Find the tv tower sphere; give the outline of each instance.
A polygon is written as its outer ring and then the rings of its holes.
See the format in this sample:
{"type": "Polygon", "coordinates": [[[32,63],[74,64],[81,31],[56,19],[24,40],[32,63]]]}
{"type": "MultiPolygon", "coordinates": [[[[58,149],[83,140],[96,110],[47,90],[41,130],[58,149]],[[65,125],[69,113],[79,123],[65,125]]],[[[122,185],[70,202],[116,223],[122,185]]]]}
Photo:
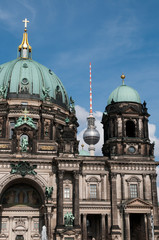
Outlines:
{"type": "Polygon", "coordinates": [[[98,143],[100,138],[100,135],[97,129],[96,130],[95,122],[95,118],[92,116],[91,116],[87,118],[88,123],[88,127],[87,128],[83,135],[83,138],[85,142],[89,145],[94,145],[98,143]]]}

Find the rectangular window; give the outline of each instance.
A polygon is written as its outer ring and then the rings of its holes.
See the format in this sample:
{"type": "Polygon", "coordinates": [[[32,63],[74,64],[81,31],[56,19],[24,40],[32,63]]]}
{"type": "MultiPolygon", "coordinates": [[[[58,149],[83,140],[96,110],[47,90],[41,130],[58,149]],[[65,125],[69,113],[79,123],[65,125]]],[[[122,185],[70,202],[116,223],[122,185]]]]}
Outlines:
{"type": "Polygon", "coordinates": [[[97,197],[97,185],[95,184],[90,184],[90,198],[92,199],[96,199],[97,197]]]}
{"type": "Polygon", "coordinates": [[[66,199],[70,199],[70,188],[65,188],[64,191],[64,198],[66,199]]]}
{"type": "Polygon", "coordinates": [[[15,124],[14,122],[10,122],[10,131],[9,136],[10,134],[10,139],[11,139],[13,135],[13,131],[15,124]]]}
{"type": "Polygon", "coordinates": [[[130,184],[130,198],[134,198],[138,197],[137,186],[137,184],[130,184]]]}

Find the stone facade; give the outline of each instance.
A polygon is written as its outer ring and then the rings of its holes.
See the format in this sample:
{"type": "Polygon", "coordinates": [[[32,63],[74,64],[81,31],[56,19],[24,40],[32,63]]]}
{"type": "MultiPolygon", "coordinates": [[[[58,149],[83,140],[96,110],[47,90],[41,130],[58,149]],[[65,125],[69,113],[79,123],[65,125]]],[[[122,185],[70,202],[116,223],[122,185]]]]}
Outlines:
{"type": "Polygon", "coordinates": [[[57,105],[46,101],[39,103],[39,101],[27,101],[27,116],[24,111],[26,107],[19,101],[14,100],[10,101],[2,99],[0,106],[0,123],[1,127],[0,150],[0,181],[1,203],[1,228],[0,239],[23,239],[27,240],[34,239],[40,240],[42,226],[46,225],[48,240],[75,240],[80,239],[87,240],[95,238],[97,240],[117,239],[132,240],[142,239],[151,240],[153,235],[152,218],[154,225],[154,240],[159,239],[159,225],[156,180],[156,167],[158,163],[154,161],[153,148],[148,136],[148,114],[145,105],[134,103],[113,103],[107,107],[107,113],[103,114],[104,139],[103,150],[104,156],[95,157],[89,156],[79,156],[78,151],[78,143],[76,136],[78,124],[75,114],[57,105]],[[30,126],[27,121],[18,126],[16,124],[20,116],[32,118],[37,129],[30,126]],[[64,216],[68,213],[72,213],[74,217],[73,224],[69,226],[65,225],[64,216]],[[26,151],[22,151],[21,138],[27,135],[28,143],[26,151]],[[46,187],[54,190],[46,196],[46,187]]]}

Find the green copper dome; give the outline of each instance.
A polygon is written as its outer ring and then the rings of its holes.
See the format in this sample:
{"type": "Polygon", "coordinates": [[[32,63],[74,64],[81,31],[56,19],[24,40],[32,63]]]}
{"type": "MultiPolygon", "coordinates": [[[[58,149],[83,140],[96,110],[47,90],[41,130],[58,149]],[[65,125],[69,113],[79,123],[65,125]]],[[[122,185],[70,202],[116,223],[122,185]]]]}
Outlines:
{"type": "Polygon", "coordinates": [[[9,99],[15,98],[16,99],[33,99],[52,102],[67,108],[69,103],[68,97],[64,87],[60,80],[52,71],[36,61],[32,60],[32,49],[28,42],[27,25],[27,19],[25,19],[25,26],[22,43],[18,46],[18,57],[14,60],[0,65],[0,93],[1,97],[9,99]]]}
{"type": "Polygon", "coordinates": [[[22,58],[18,58],[10,62],[0,65],[0,87],[6,88],[5,97],[10,98],[22,98],[22,94],[24,98],[38,99],[41,100],[47,99],[51,101],[56,102],[63,104],[67,106],[68,104],[68,97],[63,85],[60,80],[52,71],[41,64],[29,58],[27,59],[22,58]]]}
{"type": "MultiPolygon", "coordinates": [[[[141,103],[140,97],[137,91],[131,87],[128,86],[124,84],[124,80],[123,83],[123,84],[115,89],[110,95],[107,102],[107,105],[111,104],[112,101],[117,102],[132,102],[141,103]]],[[[125,76],[124,77],[125,79],[125,76]]]]}

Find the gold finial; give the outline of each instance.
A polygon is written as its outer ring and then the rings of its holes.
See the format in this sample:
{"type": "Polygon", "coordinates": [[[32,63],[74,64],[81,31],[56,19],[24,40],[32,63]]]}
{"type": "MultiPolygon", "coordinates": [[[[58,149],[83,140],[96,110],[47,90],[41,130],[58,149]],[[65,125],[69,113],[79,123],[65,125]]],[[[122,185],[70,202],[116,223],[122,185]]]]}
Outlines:
{"type": "Polygon", "coordinates": [[[25,20],[21,21],[24,22],[24,26],[25,28],[24,30],[26,33],[27,29],[27,23],[29,23],[29,21],[27,19],[26,17],[25,20]]]}
{"type": "Polygon", "coordinates": [[[27,28],[27,24],[29,21],[27,19],[26,17],[25,20],[21,21],[24,22],[24,28],[25,26],[24,30],[22,43],[20,44],[18,50],[19,48],[20,56],[20,57],[25,58],[30,58],[31,55],[30,54],[32,50],[31,46],[29,44],[28,39],[27,28]]]}
{"type": "Polygon", "coordinates": [[[84,145],[83,143],[81,146],[83,151],[84,145]]]}
{"type": "Polygon", "coordinates": [[[121,77],[122,81],[122,85],[126,85],[124,83],[125,75],[122,73],[121,77]]]}
{"type": "Polygon", "coordinates": [[[26,110],[28,109],[25,108],[24,112],[23,110],[24,116],[24,121],[28,120],[27,119],[27,114],[30,112],[26,110]]]}

